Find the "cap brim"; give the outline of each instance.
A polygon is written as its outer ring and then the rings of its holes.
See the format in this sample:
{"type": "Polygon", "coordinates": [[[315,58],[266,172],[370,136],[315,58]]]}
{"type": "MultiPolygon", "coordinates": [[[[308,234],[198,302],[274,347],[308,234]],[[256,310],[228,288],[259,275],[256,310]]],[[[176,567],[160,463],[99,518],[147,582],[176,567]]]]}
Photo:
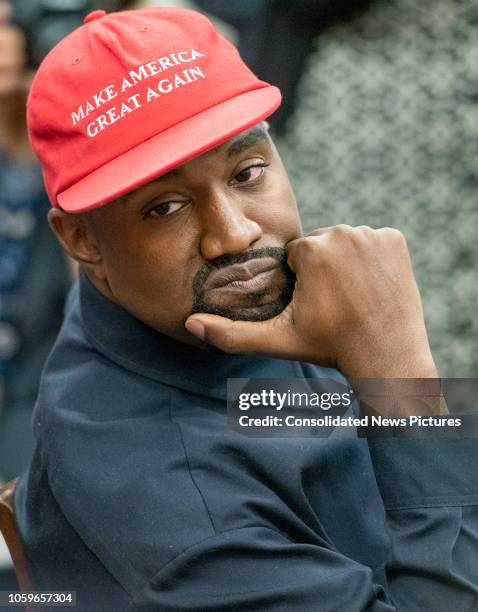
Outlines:
{"type": "Polygon", "coordinates": [[[273,86],[269,86],[247,92],[207,109],[156,135],[92,172],[57,196],[58,205],[66,212],[79,213],[96,208],[113,200],[128,192],[215,147],[237,134],[253,126],[273,113],[280,104],[281,96],[279,89],[273,86]]]}

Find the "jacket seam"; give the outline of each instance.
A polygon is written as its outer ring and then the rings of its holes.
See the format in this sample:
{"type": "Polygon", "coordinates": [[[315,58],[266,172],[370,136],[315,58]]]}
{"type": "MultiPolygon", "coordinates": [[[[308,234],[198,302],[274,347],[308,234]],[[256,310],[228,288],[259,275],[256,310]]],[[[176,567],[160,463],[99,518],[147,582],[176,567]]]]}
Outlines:
{"type": "Polygon", "coordinates": [[[212,535],[206,537],[186,547],[174,557],[165,563],[149,581],[154,580],[155,577],[166,569],[170,565],[190,550],[202,544],[219,536],[250,529],[259,528],[266,530],[279,535],[288,543],[293,544],[294,542],[281,532],[275,529],[273,529],[265,525],[256,524],[232,528],[221,531],[217,531],[212,535]]]}
{"type": "Polygon", "coordinates": [[[217,530],[214,523],[211,513],[205,498],[199,486],[194,477],[192,472],[192,468],[189,457],[187,451],[183,433],[180,423],[175,420],[172,415],[172,393],[169,389],[169,418],[172,423],[177,427],[186,462],[187,467],[191,481],[196,489],[200,497],[203,504],[212,527],[214,533],[212,537],[217,534],[217,530]]]}
{"type": "Polygon", "coordinates": [[[385,505],[385,509],[388,511],[396,511],[412,509],[429,508],[453,508],[458,507],[458,508],[478,506],[478,497],[477,499],[470,501],[455,499],[457,500],[451,499],[447,501],[431,501],[427,503],[417,501],[413,501],[407,504],[385,505]]]}

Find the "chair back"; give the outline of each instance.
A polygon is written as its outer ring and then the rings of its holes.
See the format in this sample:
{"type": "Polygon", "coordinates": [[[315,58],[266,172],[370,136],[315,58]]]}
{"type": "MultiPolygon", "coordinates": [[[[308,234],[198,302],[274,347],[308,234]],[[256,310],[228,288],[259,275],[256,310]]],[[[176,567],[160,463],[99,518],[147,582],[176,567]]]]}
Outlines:
{"type": "MultiPolygon", "coordinates": [[[[28,562],[21,536],[17,526],[13,501],[13,496],[16,484],[14,480],[0,486],[0,532],[3,536],[11,556],[19,588],[20,591],[35,591],[28,562]]],[[[37,607],[25,606],[25,610],[32,612],[41,610],[37,607]]]]}

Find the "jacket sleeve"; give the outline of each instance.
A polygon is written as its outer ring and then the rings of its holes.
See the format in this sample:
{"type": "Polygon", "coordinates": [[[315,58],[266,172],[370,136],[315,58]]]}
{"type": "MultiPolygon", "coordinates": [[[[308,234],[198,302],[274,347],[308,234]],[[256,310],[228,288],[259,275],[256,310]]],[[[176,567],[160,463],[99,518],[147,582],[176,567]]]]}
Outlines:
{"type": "Polygon", "coordinates": [[[162,612],[195,611],[224,611],[299,612],[358,611],[389,612],[393,610],[381,586],[375,585],[371,569],[355,562],[328,548],[307,544],[292,542],[283,534],[262,526],[256,526],[221,533],[206,539],[185,551],[165,566],[151,581],[147,589],[133,601],[129,609],[136,612],[158,610],[162,612]]]}
{"type": "Polygon", "coordinates": [[[387,512],[387,524],[390,540],[389,564],[376,572],[346,557],[331,547],[294,542],[284,534],[262,526],[254,526],[213,535],[183,552],[159,571],[146,588],[131,604],[129,610],[203,611],[322,612],[345,610],[349,612],[421,612],[432,609],[437,612],[478,610],[478,470],[478,453],[476,440],[412,439],[392,439],[369,440],[374,467],[387,512]]]}
{"type": "Polygon", "coordinates": [[[377,438],[369,440],[369,446],[379,489],[386,509],[388,534],[390,539],[390,555],[387,571],[387,591],[398,611],[432,610],[439,612],[478,610],[478,438],[451,439],[443,438],[377,438]]]}

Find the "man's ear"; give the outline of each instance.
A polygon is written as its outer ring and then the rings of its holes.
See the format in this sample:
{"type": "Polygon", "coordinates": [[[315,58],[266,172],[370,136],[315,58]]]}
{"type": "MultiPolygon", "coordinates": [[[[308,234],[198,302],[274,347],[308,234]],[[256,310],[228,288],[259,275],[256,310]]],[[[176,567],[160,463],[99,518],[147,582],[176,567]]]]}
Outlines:
{"type": "Polygon", "coordinates": [[[104,268],[101,254],[92,225],[84,214],[69,214],[59,209],[53,208],[48,211],[48,221],[51,228],[64,249],[72,259],[76,260],[101,281],[105,278],[104,268]]]}

